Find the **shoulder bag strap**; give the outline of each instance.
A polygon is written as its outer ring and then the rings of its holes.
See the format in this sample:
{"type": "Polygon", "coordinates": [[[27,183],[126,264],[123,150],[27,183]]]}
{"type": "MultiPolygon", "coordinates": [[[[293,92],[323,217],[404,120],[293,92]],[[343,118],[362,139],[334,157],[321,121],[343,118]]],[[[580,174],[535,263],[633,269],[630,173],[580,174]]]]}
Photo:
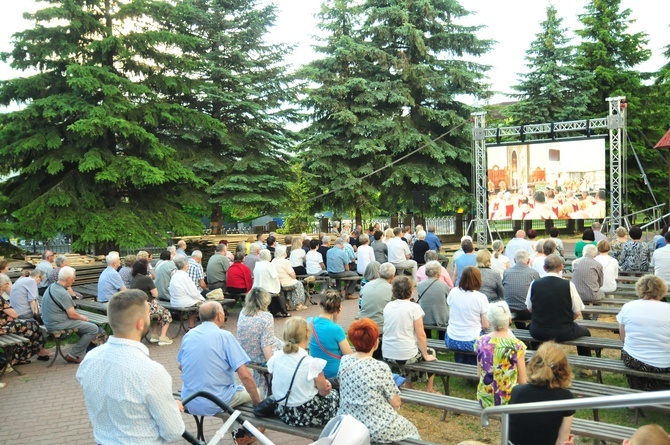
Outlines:
{"type": "Polygon", "coordinates": [[[51,286],[49,286],[46,292],[48,292],[49,296],[49,297],[63,312],[67,312],[65,308],[62,305],[62,304],[55,299],[53,297],[50,290],[51,286]]]}
{"type": "Polygon", "coordinates": [[[319,347],[329,356],[338,360],[340,360],[342,357],[339,355],[334,354],[325,349],[323,345],[321,343],[316,332],[313,320],[313,318],[310,322],[310,326],[312,333],[313,336],[319,347]]]}
{"type": "Polygon", "coordinates": [[[419,302],[422,297],[427,291],[438,279],[435,279],[431,284],[427,286],[424,290],[418,297],[417,303],[418,302],[419,302]]]}
{"type": "Polygon", "coordinates": [[[286,408],[295,378],[302,362],[307,356],[303,356],[300,360],[294,372],[287,392],[285,396],[277,401],[278,402],[285,400],[284,407],[286,408]]]}

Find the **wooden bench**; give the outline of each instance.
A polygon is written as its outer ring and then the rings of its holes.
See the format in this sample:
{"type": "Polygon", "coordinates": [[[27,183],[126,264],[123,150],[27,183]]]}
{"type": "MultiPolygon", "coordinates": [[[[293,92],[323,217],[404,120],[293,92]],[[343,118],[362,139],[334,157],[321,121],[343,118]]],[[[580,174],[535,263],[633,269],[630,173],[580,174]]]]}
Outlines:
{"type": "Polygon", "coordinates": [[[107,314],[107,305],[104,303],[100,303],[94,300],[90,299],[83,299],[79,300],[73,299],[73,302],[76,307],[86,310],[93,310],[98,311],[104,314],[107,314]]]}
{"type": "Polygon", "coordinates": [[[600,314],[613,315],[616,316],[620,312],[621,308],[620,306],[614,306],[592,305],[585,305],[584,309],[580,313],[589,315],[600,314]]]}
{"type": "MultiPolygon", "coordinates": [[[[46,339],[49,336],[53,337],[56,345],[56,352],[53,359],[46,368],[52,367],[59,355],[65,360],[65,355],[62,349],[62,341],[63,337],[79,331],[75,328],[52,331],[49,331],[43,324],[40,328],[46,339]]],[[[108,326],[109,322],[108,317],[104,315],[77,309],[76,312],[87,317],[89,322],[93,323],[104,329],[108,326]]]]}
{"type": "Polygon", "coordinates": [[[616,322],[606,322],[595,320],[586,320],[580,319],[575,321],[578,325],[583,326],[589,329],[598,329],[614,331],[619,329],[619,324],[616,322]]]}
{"type": "MultiPolygon", "coordinates": [[[[601,356],[602,349],[612,349],[621,350],[623,347],[623,342],[618,339],[614,339],[598,337],[581,337],[576,339],[562,342],[559,342],[562,344],[581,347],[587,347],[595,350],[597,358],[601,356]]],[[[513,334],[520,340],[526,342],[534,342],[541,343],[541,341],[534,339],[528,330],[516,329],[512,329],[513,334]]]]}
{"type": "MultiPolygon", "coordinates": [[[[3,350],[6,361],[6,366],[0,370],[0,377],[4,374],[11,365],[13,357],[14,348],[21,345],[29,342],[29,339],[26,338],[17,334],[5,333],[7,334],[0,335],[0,346],[3,350]]],[[[15,372],[19,375],[23,375],[24,374],[17,369],[13,368],[15,372]]]]}
{"type": "MultiPolygon", "coordinates": [[[[428,393],[423,391],[411,390],[402,388],[401,391],[401,398],[403,402],[416,404],[461,414],[480,416],[482,409],[477,401],[458,398],[444,395],[428,393]]],[[[635,432],[635,428],[626,427],[599,422],[585,419],[573,418],[571,432],[579,436],[614,442],[619,442],[629,438],[635,432]]]]}

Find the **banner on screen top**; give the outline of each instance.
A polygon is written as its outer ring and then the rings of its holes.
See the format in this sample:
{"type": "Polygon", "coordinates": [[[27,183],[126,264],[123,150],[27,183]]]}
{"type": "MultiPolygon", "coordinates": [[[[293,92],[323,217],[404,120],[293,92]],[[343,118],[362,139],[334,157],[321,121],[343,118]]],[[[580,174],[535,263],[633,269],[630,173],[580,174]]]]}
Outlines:
{"type": "Polygon", "coordinates": [[[605,139],[590,139],[588,140],[487,147],[488,193],[489,220],[581,219],[604,218],[606,214],[605,171],[605,139]]]}

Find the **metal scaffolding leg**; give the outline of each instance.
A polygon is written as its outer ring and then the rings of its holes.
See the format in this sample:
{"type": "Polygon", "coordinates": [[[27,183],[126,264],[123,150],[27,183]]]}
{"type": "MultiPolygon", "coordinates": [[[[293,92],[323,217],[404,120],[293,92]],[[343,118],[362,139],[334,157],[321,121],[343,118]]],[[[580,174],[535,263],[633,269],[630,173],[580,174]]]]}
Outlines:
{"type": "Polygon", "coordinates": [[[625,97],[611,97],[606,99],[609,105],[608,125],[610,140],[610,189],[611,217],[612,231],[622,225],[622,217],[623,213],[622,204],[622,178],[623,174],[622,163],[623,153],[625,149],[626,131],[626,122],[625,115],[626,108],[625,97]]]}
{"type": "Polygon", "coordinates": [[[487,220],[488,216],[487,205],[487,158],[485,138],[485,112],[477,112],[472,114],[474,120],[473,131],[473,160],[475,167],[474,189],[474,194],[476,202],[476,213],[475,230],[477,237],[477,244],[478,248],[485,248],[488,243],[488,227],[487,220]]]}

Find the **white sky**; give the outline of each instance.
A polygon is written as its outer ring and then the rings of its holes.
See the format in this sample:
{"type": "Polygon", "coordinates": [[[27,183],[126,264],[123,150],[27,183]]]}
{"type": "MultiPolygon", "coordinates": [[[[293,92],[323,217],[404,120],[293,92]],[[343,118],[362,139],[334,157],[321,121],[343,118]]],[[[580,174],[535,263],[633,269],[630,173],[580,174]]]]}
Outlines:
{"type": "MultiPolygon", "coordinates": [[[[487,26],[477,35],[481,38],[490,38],[498,42],[490,52],[479,59],[480,63],[493,66],[488,75],[493,89],[502,93],[511,92],[510,86],[518,82],[517,73],[525,71],[524,56],[535,36],[540,30],[540,24],[546,17],[546,7],[551,3],[546,0],[461,0],[461,4],[473,12],[464,24],[473,25],[481,24],[487,26]]],[[[317,33],[315,15],[320,8],[321,0],[275,0],[279,8],[277,26],[273,29],[269,38],[274,41],[298,45],[290,60],[291,64],[297,67],[316,57],[311,48],[314,43],[312,36],[317,33]]],[[[670,45],[670,1],[622,0],[622,7],[632,9],[631,19],[637,21],[630,26],[630,32],[645,31],[649,37],[648,48],[652,50],[652,60],[637,68],[642,71],[655,71],[668,62],[662,55],[663,48],[670,45]]],[[[33,11],[47,4],[32,0],[6,1],[0,19],[0,50],[5,51],[11,49],[10,40],[13,33],[29,27],[32,24],[22,19],[22,14],[27,11],[33,11]]],[[[587,0],[555,0],[555,5],[565,27],[571,30],[582,27],[576,16],[583,12],[587,0]]],[[[6,64],[0,63],[0,79],[11,78],[21,74],[12,71],[6,64]]],[[[496,95],[491,102],[506,100],[504,96],[496,95]]]]}

